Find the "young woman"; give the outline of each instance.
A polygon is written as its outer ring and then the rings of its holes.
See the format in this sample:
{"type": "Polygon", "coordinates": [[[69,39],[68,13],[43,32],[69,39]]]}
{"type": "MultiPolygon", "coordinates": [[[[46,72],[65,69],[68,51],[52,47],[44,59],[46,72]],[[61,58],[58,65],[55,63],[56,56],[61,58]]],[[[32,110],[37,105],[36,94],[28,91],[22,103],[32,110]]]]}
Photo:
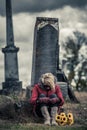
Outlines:
{"type": "Polygon", "coordinates": [[[55,122],[55,117],[57,113],[58,109],[58,107],[62,106],[64,104],[64,100],[62,94],[62,93],[59,86],[56,83],[56,77],[51,73],[46,73],[42,75],[41,76],[39,82],[39,83],[34,86],[32,91],[31,102],[34,106],[34,107],[36,106],[35,110],[38,115],[42,114],[42,115],[44,118],[45,119],[44,124],[49,125],[57,125],[56,120],[55,122]]]}

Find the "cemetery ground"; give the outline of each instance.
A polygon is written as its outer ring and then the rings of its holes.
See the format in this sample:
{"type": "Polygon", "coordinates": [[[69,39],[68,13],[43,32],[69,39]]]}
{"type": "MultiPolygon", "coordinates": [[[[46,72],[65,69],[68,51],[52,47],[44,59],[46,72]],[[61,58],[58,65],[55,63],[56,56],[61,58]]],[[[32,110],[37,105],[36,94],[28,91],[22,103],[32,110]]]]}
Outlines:
{"type": "MultiPolygon", "coordinates": [[[[5,112],[6,113],[2,114],[0,110],[0,114],[0,130],[78,130],[76,129],[83,130],[87,130],[87,92],[77,92],[76,90],[75,94],[78,99],[81,102],[77,104],[78,103],[72,103],[68,100],[69,101],[65,101],[65,103],[63,107],[64,107],[64,111],[67,115],[68,112],[72,112],[74,117],[74,124],[70,126],[69,125],[61,126],[47,126],[43,125],[43,119],[38,118],[33,116],[31,116],[31,111],[32,110],[28,111],[29,109],[27,104],[25,109],[25,107],[23,107],[17,111],[17,113],[13,110],[13,106],[11,105],[7,107],[5,112]],[[7,115],[4,118],[3,115],[7,115]],[[11,109],[12,111],[10,111],[11,109]],[[6,112],[7,110],[7,114],[6,112]]],[[[3,109],[3,105],[2,107],[1,104],[1,98],[0,101],[0,108],[1,110],[1,106],[3,109]]],[[[16,99],[15,99],[16,101],[18,100],[16,99]]]]}

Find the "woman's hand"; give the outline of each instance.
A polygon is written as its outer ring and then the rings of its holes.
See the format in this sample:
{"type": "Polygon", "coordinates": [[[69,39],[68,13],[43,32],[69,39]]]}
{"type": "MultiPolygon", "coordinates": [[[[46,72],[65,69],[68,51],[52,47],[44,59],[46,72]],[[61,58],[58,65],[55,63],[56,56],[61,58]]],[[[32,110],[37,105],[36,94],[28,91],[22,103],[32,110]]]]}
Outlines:
{"type": "Polygon", "coordinates": [[[38,102],[43,103],[48,103],[49,101],[49,97],[41,97],[43,98],[39,98],[38,101],[38,102]]]}
{"type": "Polygon", "coordinates": [[[50,103],[55,104],[55,103],[59,103],[60,101],[61,100],[57,97],[55,98],[50,98],[50,103]]]}

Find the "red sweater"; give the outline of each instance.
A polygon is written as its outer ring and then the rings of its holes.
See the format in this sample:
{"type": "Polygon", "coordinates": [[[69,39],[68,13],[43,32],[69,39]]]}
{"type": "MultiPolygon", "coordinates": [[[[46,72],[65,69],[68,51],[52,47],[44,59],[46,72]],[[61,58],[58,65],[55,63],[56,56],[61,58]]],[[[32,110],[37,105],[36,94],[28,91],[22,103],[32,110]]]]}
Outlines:
{"type": "Polygon", "coordinates": [[[37,102],[35,101],[38,99],[39,95],[43,93],[44,94],[48,97],[53,94],[56,94],[60,100],[61,101],[59,105],[62,106],[64,104],[64,100],[62,94],[62,93],[59,86],[57,85],[55,85],[55,90],[51,90],[47,91],[41,88],[39,84],[36,84],[33,88],[32,92],[31,101],[30,99],[31,103],[37,102]]]}

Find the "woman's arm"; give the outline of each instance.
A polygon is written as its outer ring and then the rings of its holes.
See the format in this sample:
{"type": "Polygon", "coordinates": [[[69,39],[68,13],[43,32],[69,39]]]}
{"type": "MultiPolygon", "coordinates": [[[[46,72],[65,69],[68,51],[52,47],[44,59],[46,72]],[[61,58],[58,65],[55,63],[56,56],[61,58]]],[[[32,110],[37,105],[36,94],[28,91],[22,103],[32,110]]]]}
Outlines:
{"type": "Polygon", "coordinates": [[[60,100],[60,104],[58,105],[62,106],[64,103],[64,99],[62,93],[62,92],[59,86],[57,84],[56,89],[56,93],[58,97],[60,100]]]}
{"type": "Polygon", "coordinates": [[[37,85],[35,85],[32,90],[32,93],[30,101],[32,104],[36,104],[36,103],[38,96],[38,90],[37,85]]]}

